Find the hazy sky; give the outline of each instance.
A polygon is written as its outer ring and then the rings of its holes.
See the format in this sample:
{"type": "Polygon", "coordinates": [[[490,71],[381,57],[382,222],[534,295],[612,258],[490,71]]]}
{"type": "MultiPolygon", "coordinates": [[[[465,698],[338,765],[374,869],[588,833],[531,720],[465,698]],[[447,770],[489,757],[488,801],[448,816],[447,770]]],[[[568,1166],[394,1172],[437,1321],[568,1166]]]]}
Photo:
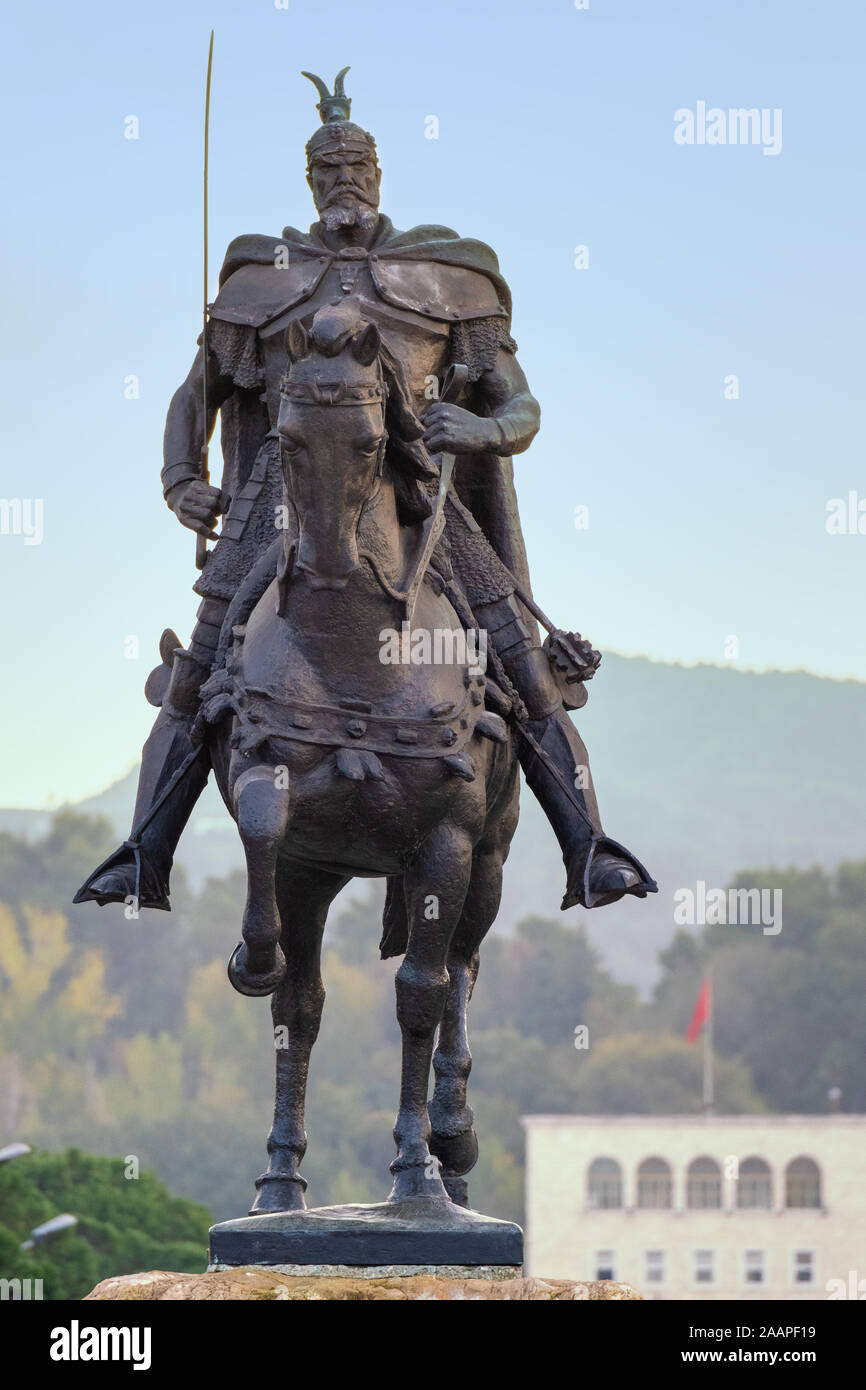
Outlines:
{"type": "Polygon", "coordinates": [[[318,0],[84,4],[18,7],[5,21],[2,51],[4,412],[0,498],[42,500],[42,543],[0,534],[5,603],[1,805],[37,805],[92,794],[128,768],[154,714],[141,694],[163,626],[188,638],[194,616],[194,538],[163,508],[159,480],[164,410],[188,367],[200,327],[201,122],[208,29],[216,27],[211,169],[211,292],[226,242],[239,233],[309,225],[315,214],[304,179],[304,144],[319,120],[303,67],[330,80],[348,62],[354,118],[378,138],[384,209],[399,227],[438,221],[493,244],[515,295],[514,336],[543,415],[542,433],[516,470],[536,596],[562,625],[582,629],[600,648],[686,662],[732,660],[749,667],[798,667],[866,680],[863,608],[866,535],[827,534],[827,501],[866,493],[863,459],[863,5],[785,0],[591,0],[587,11],[566,0],[442,0],[437,4],[318,0]],[[778,153],[751,144],[676,144],[674,112],[707,108],[766,108],[778,153]],[[588,246],[589,267],[575,269],[575,246],[588,246]],[[139,378],[139,399],[124,398],[128,376],[139,378]],[[128,116],[138,117],[139,139],[125,139],[128,116]],[[726,399],[726,378],[738,377],[739,399],[726,399]],[[588,507],[588,528],[574,527],[577,507],[588,507]]]}

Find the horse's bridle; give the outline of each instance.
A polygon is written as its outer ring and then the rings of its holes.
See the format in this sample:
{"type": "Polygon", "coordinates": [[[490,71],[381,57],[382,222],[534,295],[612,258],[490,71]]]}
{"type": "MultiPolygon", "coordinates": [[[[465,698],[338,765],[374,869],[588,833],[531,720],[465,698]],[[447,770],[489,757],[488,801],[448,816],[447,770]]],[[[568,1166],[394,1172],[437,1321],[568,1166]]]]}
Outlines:
{"type": "MultiPolygon", "coordinates": [[[[349,406],[381,403],[383,415],[383,428],[373,485],[359,512],[356,535],[365,511],[376,496],[383,472],[388,433],[384,426],[387,391],[380,358],[377,363],[378,379],[373,383],[322,382],[317,380],[293,383],[288,372],[281,386],[281,395],[307,404],[349,406]]],[[[371,552],[358,548],[359,557],[366,560],[378,584],[387,595],[403,605],[405,618],[410,621],[416,598],[445,523],[444,511],[455,455],[443,453],[440,457],[440,482],[433,512],[422,524],[422,535],[417,556],[401,590],[392,586],[381,572],[376,558],[371,552]]],[[[468,377],[468,368],[460,364],[452,364],[445,375],[438,399],[451,403],[459,396],[468,377]]],[[[293,554],[288,551],[280,571],[281,593],[292,566],[293,554]]]]}
{"type": "Polygon", "coordinates": [[[317,377],[311,381],[293,382],[288,375],[281,386],[281,395],[304,403],[329,406],[338,405],[351,406],[381,403],[383,410],[387,395],[380,364],[378,381],[373,383],[321,382],[317,377]]]}

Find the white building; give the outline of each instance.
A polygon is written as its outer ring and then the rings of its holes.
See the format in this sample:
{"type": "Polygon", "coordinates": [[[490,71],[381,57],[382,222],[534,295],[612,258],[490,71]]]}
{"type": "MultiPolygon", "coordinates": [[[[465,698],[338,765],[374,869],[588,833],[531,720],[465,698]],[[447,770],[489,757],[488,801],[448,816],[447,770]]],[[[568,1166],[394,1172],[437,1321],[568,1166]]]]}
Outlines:
{"type": "Polygon", "coordinates": [[[646,1296],[667,1299],[821,1299],[866,1296],[866,1116],[833,1114],[802,1116],[527,1116],[522,1120],[526,1133],[526,1270],[535,1277],[612,1279],[629,1282],[646,1296]]]}

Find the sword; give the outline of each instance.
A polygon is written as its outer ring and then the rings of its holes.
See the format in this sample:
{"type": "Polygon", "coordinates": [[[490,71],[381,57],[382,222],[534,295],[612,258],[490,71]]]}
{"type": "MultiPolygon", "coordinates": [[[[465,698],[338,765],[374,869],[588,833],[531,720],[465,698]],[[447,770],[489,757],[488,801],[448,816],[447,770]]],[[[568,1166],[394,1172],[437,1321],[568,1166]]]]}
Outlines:
{"type": "MultiPolygon", "coordinates": [[[[207,381],[208,359],[208,180],[209,122],[214,30],[210,34],[206,84],[204,130],[203,197],[203,322],[202,343],[203,365],[203,439],[200,458],[200,475],[205,484],[210,482],[208,435],[208,396],[207,381]]],[[[200,571],[204,567],[208,554],[206,534],[196,533],[196,566],[200,571]]]]}
{"type": "MultiPolygon", "coordinates": [[[[404,596],[406,621],[411,623],[416,601],[428,564],[445,524],[445,502],[455,463],[455,454],[441,453],[440,458],[440,474],[438,492],[421,554],[416,566],[414,576],[404,596]]],[[[452,404],[459,396],[468,378],[468,366],[453,363],[447,370],[438,399],[452,404]]]]}

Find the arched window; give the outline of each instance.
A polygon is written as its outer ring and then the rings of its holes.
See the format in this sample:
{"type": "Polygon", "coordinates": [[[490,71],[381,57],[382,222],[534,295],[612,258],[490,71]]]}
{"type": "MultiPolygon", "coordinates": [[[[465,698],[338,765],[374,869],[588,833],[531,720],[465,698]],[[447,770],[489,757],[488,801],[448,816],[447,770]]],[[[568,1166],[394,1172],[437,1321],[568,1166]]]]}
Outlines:
{"type": "Polygon", "coordinates": [[[790,1208],[819,1208],[821,1204],[821,1186],[820,1171],[817,1164],[809,1157],[801,1156],[789,1162],[786,1171],[786,1206],[790,1208]]]}
{"type": "Polygon", "coordinates": [[[603,1157],[593,1161],[589,1169],[588,1180],[588,1199],[590,1208],[603,1209],[621,1208],[622,1204],[622,1174],[620,1164],[614,1159],[603,1157]]]}
{"type": "Polygon", "coordinates": [[[651,1157],[642,1161],[638,1168],[638,1191],[637,1204],[639,1208],[660,1209],[670,1209],[672,1205],[672,1181],[670,1167],[666,1161],[657,1157],[651,1157]]]}
{"type": "Polygon", "coordinates": [[[770,1168],[764,1160],[758,1157],[749,1157],[740,1162],[737,1186],[737,1207],[742,1208],[758,1208],[769,1209],[772,1205],[772,1185],[770,1168]]]}
{"type": "Polygon", "coordinates": [[[697,1209],[720,1208],[722,1204],[721,1194],[722,1190],[721,1171],[719,1164],[710,1157],[702,1156],[693,1160],[687,1170],[687,1207],[697,1209]]]}

